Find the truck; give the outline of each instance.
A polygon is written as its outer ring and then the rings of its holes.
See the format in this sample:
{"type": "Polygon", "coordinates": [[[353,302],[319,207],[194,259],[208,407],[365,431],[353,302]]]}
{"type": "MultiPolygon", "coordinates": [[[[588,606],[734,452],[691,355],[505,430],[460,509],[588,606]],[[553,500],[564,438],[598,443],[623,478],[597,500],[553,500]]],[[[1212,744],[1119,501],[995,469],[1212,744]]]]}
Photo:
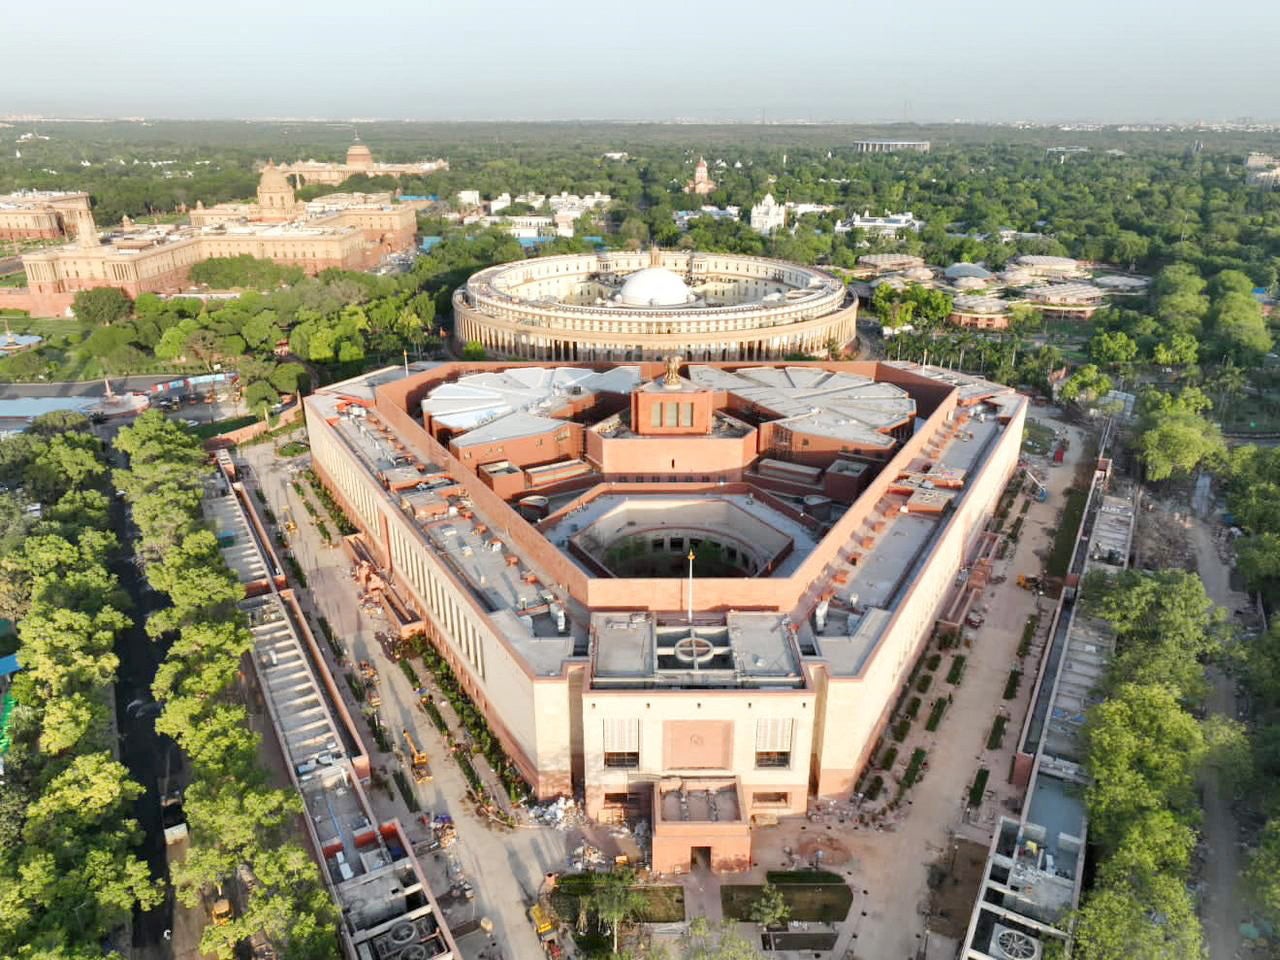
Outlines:
{"type": "Polygon", "coordinates": [[[555,926],[548,912],[539,902],[528,909],[528,916],[540,941],[545,943],[555,939],[556,933],[555,926]]]}
{"type": "Polygon", "coordinates": [[[419,749],[410,732],[406,728],[402,732],[410,758],[412,776],[417,783],[429,782],[432,778],[427,754],[419,749]]]}

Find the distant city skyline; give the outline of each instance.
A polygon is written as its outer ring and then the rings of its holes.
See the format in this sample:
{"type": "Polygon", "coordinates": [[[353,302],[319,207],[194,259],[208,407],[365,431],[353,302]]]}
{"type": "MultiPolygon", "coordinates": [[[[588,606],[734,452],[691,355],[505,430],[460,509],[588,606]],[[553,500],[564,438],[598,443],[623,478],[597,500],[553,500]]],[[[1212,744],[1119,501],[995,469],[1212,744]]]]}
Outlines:
{"type": "Polygon", "coordinates": [[[992,0],[978,6],[925,0],[910,7],[815,0],[796,9],[747,0],[690,5],[661,0],[625,5],[569,0],[543,5],[501,0],[443,0],[427,5],[395,0],[356,9],[332,0],[316,0],[301,9],[235,0],[212,6],[144,0],[109,7],[82,0],[51,0],[6,11],[6,88],[0,112],[43,116],[290,119],[518,120],[912,122],[1172,122],[1280,119],[1272,91],[1280,85],[1280,62],[1270,45],[1280,30],[1280,8],[1263,0],[1222,0],[1208,16],[1196,0],[1080,0],[1067,7],[992,0]]]}

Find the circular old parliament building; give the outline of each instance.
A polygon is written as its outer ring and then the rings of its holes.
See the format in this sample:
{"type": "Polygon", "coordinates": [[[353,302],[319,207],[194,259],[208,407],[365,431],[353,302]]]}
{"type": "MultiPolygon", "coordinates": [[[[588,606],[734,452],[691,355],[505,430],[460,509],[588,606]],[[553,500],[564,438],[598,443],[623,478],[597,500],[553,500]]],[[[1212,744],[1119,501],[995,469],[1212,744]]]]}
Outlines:
{"type": "Polygon", "coordinates": [[[476,273],[454,296],[455,334],[460,343],[478,342],[492,355],[556,361],[634,361],[679,354],[690,361],[752,361],[784,358],[796,354],[823,354],[832,344],[841,347],[855,336],[856,305],[839,279],[821,270],[777,260],[731,254],[654,250],[618,251],[545,257],[495,266],[476,273]]]}

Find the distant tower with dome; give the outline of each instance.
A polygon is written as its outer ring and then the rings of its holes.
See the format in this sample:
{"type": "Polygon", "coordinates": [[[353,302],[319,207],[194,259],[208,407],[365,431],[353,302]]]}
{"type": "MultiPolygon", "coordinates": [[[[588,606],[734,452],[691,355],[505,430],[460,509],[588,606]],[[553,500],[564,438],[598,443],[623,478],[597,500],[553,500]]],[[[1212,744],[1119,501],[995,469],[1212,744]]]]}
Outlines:
{"type": "Polygon", "coordinates": [[[709,177],[708,166],[704,158],[700,156],[696,165],[693,179],[686,184],[685,192],[700,196],[707,196],[717,188],[717,183],[709,177]]]}
{"type": "Polygon", "coordinates": [[[257,212],[257,219],[269,222],[281,222],[296,218],[299,214],[299,206],[293,188],[280,168],[269,160],[263,170],[257,190],[258,207],[257,212]]]}

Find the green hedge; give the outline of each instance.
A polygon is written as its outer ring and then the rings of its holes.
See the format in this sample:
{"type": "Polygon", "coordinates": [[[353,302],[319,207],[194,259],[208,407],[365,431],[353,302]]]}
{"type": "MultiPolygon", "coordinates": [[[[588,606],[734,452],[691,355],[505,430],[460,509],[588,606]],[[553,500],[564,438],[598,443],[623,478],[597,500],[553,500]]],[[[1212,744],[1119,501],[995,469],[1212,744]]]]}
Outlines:
{"type": "Polygon", "coordinates": [[[865,793],[866,799],[872,801],[877,799],[883,788],[883,779],[880,775],[876,775],[872,779],[869,784],[865,793]]]}
{"type": "Polygon", "coordinates": [[[419,810],[420,806],[408,779],[401,770],[395,770],[393,775],[402,796],[408,808],[411,812],[415,812],[419,810]]]}
{"type": "Polygon", "coordinates": [[[904,788],[910,788],[918,779],[927,755],[927,751],[922,748],[917,748],[914,752],[904,775],[902,783],[904,788]]]}
{"type": "Polygon", "coordinates": [[[1017,654],[1020,658],[1024,657],[1028,654],[1040,621],[1040,614],[1033,614],[1028,617],[1023,629],[1022,636],[1017,650],[1017,654]]]}
{"type": "Polygon", "coordinates": [[[949,702],[947,698],[941,697],[934,701],[931,707],[930,714],[925,725],[925,729],[931,732],[936,731],[948,706],[949,702]]]}
{"type": "Polygon", "coordinates": [[[890,746],[883,754],[879,763],[879,767],[886,770],[891,769],[896,759],[899,750],[894,746],[890,746]]]}
{"type": "Polygon", "coordinates": [[[987,783],[989,778],[989,772],[987,768],[983,767],[978,770],[973,783],[969,790],[968,797],[968,807],[974,807],[980,805],[985,792],[987,783]]]}
{"type": "Polygon", "coordinates": [[[1012,669],[1006,682],[1003,694],[1003,699],[1008,700],[1014,699],[1017,695],[1022,675],[1021,671],[1017,669],[1012,669]]]}
{"type": "Polygon", "coordinates": [[[917,691],[921,693],[926,693],[930,688],[932,680],[932,675],[928,673],[924,673],[917,679],[916,686],[917,691]]]}
{"type": "Polygon", "coordinates": [[[987,749],[999,749],[1002,744],[1006,726],[1007,726],[1007,718],[1002,715],[996,718],[990,733],[987,739],[987,749]]]}
{"type": "Polygon", "coordinates": [[[967,659],[965,655],[957,655],[953,659],[947,675],[947,682],[954,685],[959,685],[963,676],[967,659]]]}

